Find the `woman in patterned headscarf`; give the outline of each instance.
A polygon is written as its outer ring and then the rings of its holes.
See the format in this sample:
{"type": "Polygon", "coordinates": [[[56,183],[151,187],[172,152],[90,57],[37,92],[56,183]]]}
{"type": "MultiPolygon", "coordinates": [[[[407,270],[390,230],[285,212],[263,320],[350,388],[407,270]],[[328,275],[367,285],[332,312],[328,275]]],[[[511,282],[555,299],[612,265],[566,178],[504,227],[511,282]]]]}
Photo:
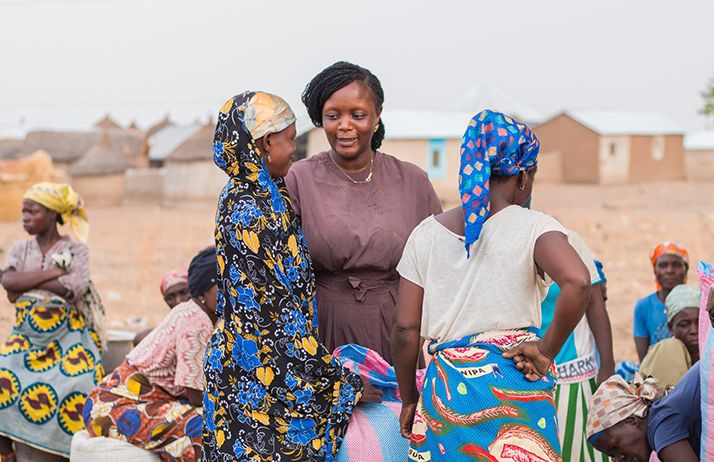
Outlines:
{"type": "Polygon", "coordinates": [[[411,234],[398,269],[402,277],[392,346],[403,405],[400,422],[403,436],[411,438],[410,457],[414,460],[452,460],[468,456],[481,460],[511,459],[560,461],[554,394],[555,378],[551,372],[553,359],[584,313],[590,297],[590,276],[580,257],[568,243],[565,229],[550,216],[522,207],[529,199],[537,166],[538,140],[528,127],[503,114],[487,110],[473,117],[462,140],[459,189],[463,205],[424,220],[411,234]],[[541,340],[535,335],[541,323],[541,304],[552,278],[561,288],[552,323],[541,340]],[[421,397],[414,384],[420,337],[430,340],[429,352],[434,356],[428,367],[421,397]]]}
{"type": "Polygon", "coordinates": [[[0,461],[12,460],[10,440],[61,456],[68,457],[73,433],[83,428],[81,412],[87,394],[103,375],[100,353],[101,322],[93,318],[82,303],[90,283],[87,241],[89,226],[81,197],[66,183],[38,183],[29,188],[24,195],[22,204],[23,228],[33,239],[13,244],[9,249],[1,274],[1,283],[16,308],[16,319],[10,336],[0,347],[0,461]],[[76,240],[59,234],[58,224],[67,224],[76,240]]]}
{"type": "Polygon", "coordinates": [[[218,304],[219,324],[210,341],[205,366],[207,388],[204,398],[204,460],[314,461],[334,459],[354,406],[359,399],[378,399],[372,387],[364,387],[359,377],[342,368],[338,360],[330,355],[318,338],[314,290],[314,275],[299,223],[294,213],[283,181],[295,150],[295,118],[289,106],[279,97],[261,92],[245,92],[227,101],[219,112],[214,142],[214,160],[230,177],[219,199],[215,234],[220,278],[218,304]]]}
{"type": "Polygon", "coordinates": [[[692,462],[699,461],[702,425],[700,367],[699,362],[689,370],[670,393],[664,397],[657,380],[653,378],[643,380],[637,372],[631,385],[618,375],[614,375],[602,383],[592,398],[586,428],[587,437],[596,449],[618,460],[641,462],[650,460],[651,451],[655,451],[662,462],[692,462]]]}
{"type": "Polygon", "coordinates": [[[664,242],[657,245],[651,253],[650,258],[654,273],[656,288],[655,292],[637,301],[634,310],[634,338],[639,359],[641,362],[648,350],[654,344],[671,336],[665,311],[665,300],[672,289],[678,285],[686,283],[689,266],[689,255],[685,248],[674,242],[664,242]]]}

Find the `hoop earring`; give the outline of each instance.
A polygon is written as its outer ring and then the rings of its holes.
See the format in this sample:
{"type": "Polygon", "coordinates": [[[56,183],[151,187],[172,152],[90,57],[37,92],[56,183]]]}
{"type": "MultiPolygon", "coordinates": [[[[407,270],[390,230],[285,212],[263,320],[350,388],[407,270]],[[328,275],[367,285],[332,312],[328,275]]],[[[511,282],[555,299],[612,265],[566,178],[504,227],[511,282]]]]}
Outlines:
{"type": "Polygon", "coordinates": [[[519,188],[521,191],[525,190],[525,185],[520,185],[519,188]]]}

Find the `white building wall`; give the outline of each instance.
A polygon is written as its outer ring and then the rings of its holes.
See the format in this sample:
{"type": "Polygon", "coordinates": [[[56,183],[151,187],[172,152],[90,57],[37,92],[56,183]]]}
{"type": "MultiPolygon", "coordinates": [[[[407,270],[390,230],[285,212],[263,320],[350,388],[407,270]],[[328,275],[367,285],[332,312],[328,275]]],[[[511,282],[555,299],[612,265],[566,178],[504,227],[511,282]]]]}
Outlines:
{"type": "Polygon", "coordinates": [[[599,143],[599,158],[600,180],[601,184],[609,184],[626,183],[629,177],[630,157],[630,139],[626,136],[615,136],[609,137],[601,136],[599,143]]]}
{"type": "Polygon", "coordinates": [[[220,193],[228,180],[228,176],[211,161],[179,162],[174,161],[166,163],[163,186],[165,202],[186,201],[217,201],[220,193]]]}

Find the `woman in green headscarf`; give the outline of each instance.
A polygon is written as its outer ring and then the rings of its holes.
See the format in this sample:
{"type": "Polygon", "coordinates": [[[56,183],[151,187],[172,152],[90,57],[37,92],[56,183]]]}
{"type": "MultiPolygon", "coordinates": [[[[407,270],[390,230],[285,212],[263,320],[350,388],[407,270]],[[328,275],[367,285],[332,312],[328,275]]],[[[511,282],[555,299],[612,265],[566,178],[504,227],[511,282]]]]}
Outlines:
{"type": "Polygon", "coordinates": [[[673,337],[661,341],[650,347],[647,354],[641,363],[640,372],[645,376],[653,376],[657,378],[661,387],[674,386],[699,359],[698,328],[700,293],[699,289],[682,284],[674,287],[665,300],[665,311],[667,318],[667,325],[673,337]]]}

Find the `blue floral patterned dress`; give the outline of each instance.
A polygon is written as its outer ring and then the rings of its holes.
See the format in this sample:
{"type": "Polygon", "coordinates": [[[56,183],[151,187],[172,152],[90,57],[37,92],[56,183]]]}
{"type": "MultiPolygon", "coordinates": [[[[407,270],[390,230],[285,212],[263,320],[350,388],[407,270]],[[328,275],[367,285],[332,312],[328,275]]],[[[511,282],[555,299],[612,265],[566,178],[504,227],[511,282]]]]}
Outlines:
{"type": "MultiPolygon", "coordinates": [[[[249,92],[237,96],[227,102],[219,113],[214,146],[214,160],[230,177],[219,199],[215,235],[220,276],[218,299],[218,311],[221,317],[207,349],[205,368],[207,387],[204,397],[204,461],[258,460],[263,461],[307,461],[334,460],[354,407],[361,394],[362,386],[359,377],[343,368],[338,360],[330,355],[318,338],[312,266],[299,223],[293,211],[282,179],[272,179],[246,126],[246,112],[260,110],[250,106],[259,97],[265,98],[267,94],[249,92]]],[[[274,114],[260,114],[271,119],[274,114]]]]}

